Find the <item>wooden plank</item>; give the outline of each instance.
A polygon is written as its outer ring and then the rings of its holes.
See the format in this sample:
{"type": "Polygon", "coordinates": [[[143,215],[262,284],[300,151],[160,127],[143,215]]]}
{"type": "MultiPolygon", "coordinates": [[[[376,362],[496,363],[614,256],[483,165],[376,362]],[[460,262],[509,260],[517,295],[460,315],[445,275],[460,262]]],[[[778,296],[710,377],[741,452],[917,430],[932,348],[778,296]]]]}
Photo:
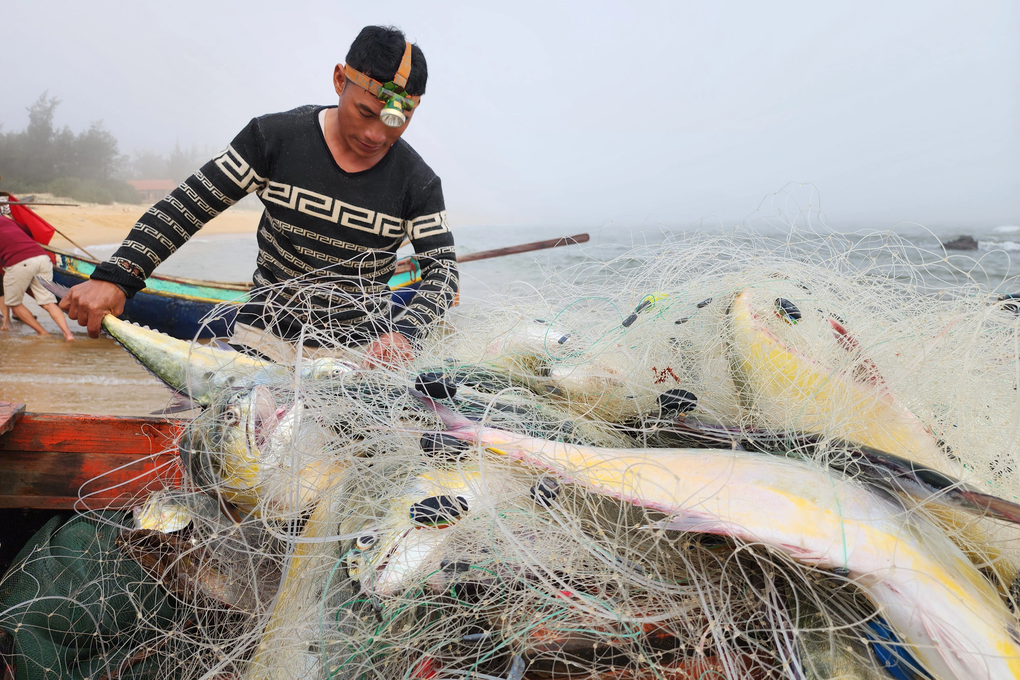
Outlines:
{"type": "Polygon", "coordinates": [[[0,436],[12,430],[25,413],[26,405],[22,403],[13,403],[4,401],[0,401],[0,436]]]}
{"type": "Polygon", "coordinates": [[[70,509],[120,507],[136,502],[147,492],[163,486],[176,486],[180,481],[180,469],[177,461],[176,438],[187,421],[157,417],[120,417],[67,414],[46,414],[26,413],[12,430],[0,436],[0,508],[70,509]]]}
{"type": "Polygon", "coordinates": [[[122,454],[142,456],[157,453],[172,447],[175,439],[186,421],[154,417],[130,417],[26,413],[12,431],[0,437],[0,452],[10,451],[62,452],[122,454]]]}
{"type": "Polygon", "coordinates": [[[69,452],[52,453],[21,451],[8,451],[0,455],[0,508],[49,508],[53,509],[122,507],[137,502],[148,492],[165,486],[174,487],[180,484],[181,471],[175,452],[170,451],[150,456],[131,457],[123,454],[112,454],[69,452]]]}

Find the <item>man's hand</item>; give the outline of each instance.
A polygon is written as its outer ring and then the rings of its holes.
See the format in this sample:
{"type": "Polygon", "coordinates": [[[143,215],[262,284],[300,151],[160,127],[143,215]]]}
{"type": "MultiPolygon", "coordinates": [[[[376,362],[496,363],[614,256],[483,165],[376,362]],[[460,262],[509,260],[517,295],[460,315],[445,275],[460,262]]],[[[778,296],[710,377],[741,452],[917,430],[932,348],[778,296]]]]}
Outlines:
{"type": "Polygon", "coordinates": [[[107,314],[120,315],[123,311],[126,300],[124,292],[116,285],[106,281],[90,280],[72,287],[60,303],[58,307],[66,312],[70,318],[76,319],[79,325],[87,327],[88,335],[92,338],[98,338],[103,317],[107,314]]]}
{"type": "Polygon", "coordinates": [[[373,368],[383,366],[398,366],[408,363],[414,359],[413,349],[409,341],[400,333],[392,332],[381,336],[372,343],[366,351],[362,366],[366,368],[373,368]]]}

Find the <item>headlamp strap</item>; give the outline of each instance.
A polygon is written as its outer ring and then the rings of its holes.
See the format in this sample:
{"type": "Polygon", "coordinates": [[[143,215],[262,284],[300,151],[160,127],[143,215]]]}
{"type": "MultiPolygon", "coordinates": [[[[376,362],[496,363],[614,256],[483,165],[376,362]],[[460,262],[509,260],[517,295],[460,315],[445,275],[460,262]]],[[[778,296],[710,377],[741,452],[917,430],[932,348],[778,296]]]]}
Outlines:
{"type": "Polygon", "coordinates": [[[406,84],[411,70],[411,43],[405,40],[405,50],[398,69],[391,82],[383,84],[353,68],[349,64],[345,64],[344,69],[346,77],[356,85],[366,90],[380,100],[398,103],[405,111],[411,111],[415,104],[405,93],[406,84]]]}
{"type": "Polygon", "coordinates": [[[345,75],[356,85],[366,90],[378,98],[382,89],[382,85],[377,81],[367,76],[349,65],[345,65],[345,75]]]}
{"type": "Polygon", "coordinates": [[[393,83],[403,89],[405,89],[411,68],[411,53],[412,49],[410,41],[405,41],[405,49],[398,69],[393,78],[393,83]]]}

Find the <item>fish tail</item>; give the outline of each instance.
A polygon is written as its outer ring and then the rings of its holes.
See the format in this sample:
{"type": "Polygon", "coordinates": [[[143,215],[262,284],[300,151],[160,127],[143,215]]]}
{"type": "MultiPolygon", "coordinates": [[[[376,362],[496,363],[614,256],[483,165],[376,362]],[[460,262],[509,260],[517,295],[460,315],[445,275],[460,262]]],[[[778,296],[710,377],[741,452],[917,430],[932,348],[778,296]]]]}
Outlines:
{"type": "Polygon", "coordinates": [[[409,393],[431,410],[442,420],[448,431],[454,432],[477,428],[476,424],[464,416],[441,404],[424,394],[412,388],[408,388],[409,393]]]}
{"type": "Polygon", "coordinates": [[[972,508],[985,511],[991,516],[1004,521],[1020,524],[1020,505],[992,495],[966,489],[959,491],[961,497],[970,503],[972,508]]]}

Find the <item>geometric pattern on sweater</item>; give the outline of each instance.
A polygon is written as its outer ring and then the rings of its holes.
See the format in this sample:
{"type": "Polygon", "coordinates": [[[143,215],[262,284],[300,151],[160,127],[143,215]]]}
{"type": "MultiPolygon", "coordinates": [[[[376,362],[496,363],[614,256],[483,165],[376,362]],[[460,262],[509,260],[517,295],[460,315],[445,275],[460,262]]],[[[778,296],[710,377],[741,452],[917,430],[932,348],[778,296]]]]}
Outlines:
{"type": "Polygon", "coordinates": [[[144,279],[211,219],[251,192],[259,195],[265,209],[257,233],[259,253],[252,279],[256,286],[273,288],[271,292],[255,290],[237,318],[241,322],[260,328],[268,327],[283,338],[296,339],[303,323],[316,322],[328,328],[344,328],[337,342],[358,342],[388,330],[397,330],[414,341],[441,318],[459,290],[458,269],[439,178],[403,139],[397,141],[373,169],[349,174],[337,166],[325,142],[318,119],[322,107],[309,106],[253,119],[221,152],[143,215],[111,259],[99,266],[92,278],[117,282],[131,294],[144,287],[144,279]],[[396,251],[405,237],[413,243],[422,273],[422,286],[399,321],[391,322],[386,283],[395,270],[396,251]]]}

